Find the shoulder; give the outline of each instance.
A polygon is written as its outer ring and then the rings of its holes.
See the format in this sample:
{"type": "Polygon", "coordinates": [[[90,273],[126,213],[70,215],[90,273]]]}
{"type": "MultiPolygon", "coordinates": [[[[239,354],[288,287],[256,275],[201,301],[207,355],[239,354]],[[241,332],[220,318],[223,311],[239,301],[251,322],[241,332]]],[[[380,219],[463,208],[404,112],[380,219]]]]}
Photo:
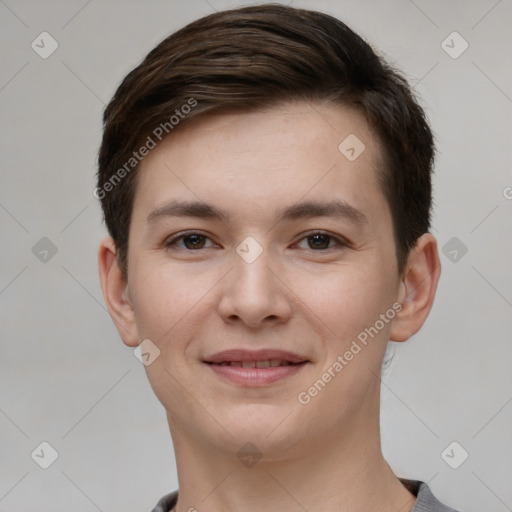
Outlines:
{"type": "MultiPolygon", "coordinates": [[[[426,483],[420,481],[400,479],[407,489],[411,491],[416,497],[416,501],[410,512],[460,512],[441,503],[434,495],[426,483]]],[[[162,497],[158,502],[151,512],[168,512],[175,506],[177,501],[178,491],[175,491],[162,497]]]]}
{"type": "Polygon", "coordinates": [[[175,491],[162,497],[158,502],[151,512],[169,512],[176,504],[178,493],[178,491],[175,491]]]}
{"type": "Polygon", "coordinates": [[[460,512],[440,502],[432,492],[426,483],[421,481],[400,479],[407,489],[411,491],[416,497],[416,501],[410,512],[460,512]]]}

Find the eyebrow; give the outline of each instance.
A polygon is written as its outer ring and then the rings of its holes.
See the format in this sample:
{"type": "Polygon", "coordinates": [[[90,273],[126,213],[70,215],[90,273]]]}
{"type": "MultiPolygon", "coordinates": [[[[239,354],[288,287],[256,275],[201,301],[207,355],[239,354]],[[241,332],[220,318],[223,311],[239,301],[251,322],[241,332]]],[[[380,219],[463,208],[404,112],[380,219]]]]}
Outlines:
{"type": "MultiPolygon", "coordinates": [[[[282,208],[277,212],[276,222],[287,221],[319,217],[335,217],[347,219],[357,225],[362,226],[369,223],[367,217],[359,210],[342,200],[325,201],[307,201],[282,208]]],[[[224,210],[209,204],[197,201],[181,201],[175,200],[155,209],[148,214],[147,221],[149,224],[153,224],[159,219],[167,217],[194,217],[206,219],[217,220],[224,222],[229,221],[230,215],[224,210]]]]}

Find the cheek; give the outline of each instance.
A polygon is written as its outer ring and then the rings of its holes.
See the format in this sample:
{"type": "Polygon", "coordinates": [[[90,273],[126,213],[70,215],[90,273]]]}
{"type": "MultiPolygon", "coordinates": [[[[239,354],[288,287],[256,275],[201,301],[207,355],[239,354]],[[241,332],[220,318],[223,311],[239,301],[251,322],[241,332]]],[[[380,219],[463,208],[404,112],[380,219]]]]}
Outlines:
{"type": "Polygon", "coordinates": [[[391,305],[390,301],[392,297],[389,284],[380,276],[369,270],[352,267],[339,268],[323,275],[312,278],[310,273],[295,277],[293,281],[293,289],[304,302],[305,310],[309,309],[317,315],[317,321],[321,320],[325,325],[326,329],[331,331],[331,336],[336,335],[346,340],[347,335],[353,335],[376,321],[391,305]]]}
{"type": "Polygon", "coordinates": [[[392,297],[389,292],[390,288],[381,275],[379,280],[376,275],[351,269],[348,273],[335,273],[328,279],[322,280],[323,287],[312,287],[310,278],[304,277],[304,285],[309,282],[308,305],[317,317],[316,323],[323,331],[325,343],[315,377],[300,390],[310,396],[317,409],[315,416],[322,415],[329,417],[334,427],[340,419],[340,415],[349,418],[357,414],[358,407],[378,391],[380,369],[384,353],[387,345],[391,314],[387,323],[380,320],[380,316],[390,310],[392,297]],[[327,381],[327,385],[318,384],[318,380],[327,381]]]}
{"type": "Polygon", "coordinates": [[[320,363],[319,378],[324,371],[337,375],[328,386],[331,391],[318,400],[318,405],[328,407],[331,399],[349,408],[349,404],[356,404],[363,401],[369,388],[375,384],[375,375],[379,374],[382,360],[388,341],[392,315],[386,317],[387,322],[381,320],[381,316],[390,310],[392,304],[391,283],[387,282],[382,275],[375,271],[356,269],[352,267],[335,272],[328,278],[322,279],[321,286],[311,286],[311,277],[304,277],[304,286],[308,286],[309,307],[315,312],[321,322],[316,321],[325,336],[325,345],[320,363]]]}
{"type": "Polygon", "coordinates": [[[183,359],[188,341],[193,337],[198,323],[193,321],[205,306],[205,289],[196,284],[204,282],[199,278],[191,278],[167,264],[168,268],[153,261],[145,265],[133,266],[133,281],[136,292],[133,301],[136,325],[140,339],[149,339],[154,343],[160,352],[152,363],[144,367],[149,382],[156,396],[166,409],[175,411],[188,407],[193,411],[194,405],[193,400],[188,404],[188,394],[183,392],[183,389],[192,389],[193,385],[187,372],[183,373],[183,359]]]}
{"type": "Polygon", "coordinates": [[[160,346],[167,340],[171,338],[176,339],[176,332],[185,321],[187,314],[191,313],[195,304],[199,304],[204,292],[197,284],[198,278],[187,279],[182,272],[177,271],[169,266],[165,267],[157,263],[144,266],[134,266],[132,278],[134,292],[133,303],[135,318],[139,335],[150,339],[160,346]]]}

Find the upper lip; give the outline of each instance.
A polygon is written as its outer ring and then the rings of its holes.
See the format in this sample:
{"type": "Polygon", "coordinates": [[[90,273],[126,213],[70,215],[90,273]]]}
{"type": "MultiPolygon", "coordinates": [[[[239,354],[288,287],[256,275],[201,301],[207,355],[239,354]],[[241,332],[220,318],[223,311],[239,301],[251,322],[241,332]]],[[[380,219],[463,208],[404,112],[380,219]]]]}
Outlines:
{"type": "Polygon", "coordinates": [[[277,360],[287,361],[291,363],[299,363],[308,361],[308,359],[292,352],[272,349],[262,349],[253,351],[241,349],[232,349],[217,353],[205,359],[204,362],[211,363],[233,362],[242,361],[254,361],[277,360]]]}

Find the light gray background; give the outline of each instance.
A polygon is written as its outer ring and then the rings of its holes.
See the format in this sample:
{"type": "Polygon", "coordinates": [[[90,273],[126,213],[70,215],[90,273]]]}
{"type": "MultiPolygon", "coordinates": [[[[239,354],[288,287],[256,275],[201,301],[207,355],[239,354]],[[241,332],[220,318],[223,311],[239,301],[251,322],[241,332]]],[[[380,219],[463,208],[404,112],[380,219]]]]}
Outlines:
{"type": "MultiPolygon", "coordinates": [[[[97,244],[105,234],[98,201],[92,196],[103,109],[123,77],[164,37],[194,19],[221,9],[254,3],[209,0],[169,1],[30,1],[0,0],[0,43],[1,171],[0,206],[1,243],[0,302],[1,347],[0,366],[0,511],[149,511],[159,497],[177,487],[172,446],[162,406],[152,393],[143,368],[130,349],[123,345],[105,308],[98,280],[97,244]],[[46,471],[38,466],[30,455],[43,440],[49,442],[60,455],[46,471]],[[42,31],[48,31],[60,46],[48,59],[42,59],[30,46],[42,31]],[[48,237],[58,250],[45,264],[31,250],[42,237],[48,237]]],[[[382,429],[385,454],[398,475],[428,481],[437,497],[464,512],[512,511],[512,342],[511,335],[512,281],[512,184],[511,159],[512,79],[512,4],[510,0],[454,1],[293,1],[292,6],[318,9],[339,17],[386,54],[390,61],[405,71],[421,97],[437,137],[439,154],[436,168],[434,232],[442,246],[456,236],[469,250],[454,263],[441,252],[443,270],[435,306],[422,332],[398,348],[383,384],[382,429]],[[452,469],[440,455],[452,441],[457,441],[470,455],[458,469],[452,469]],[[454,60],[440,44],[455,30],[470,44],[467,50],[454,60]]],[[[456,448],[451,459],[461,458],[461,448],[456,448]]]]}

